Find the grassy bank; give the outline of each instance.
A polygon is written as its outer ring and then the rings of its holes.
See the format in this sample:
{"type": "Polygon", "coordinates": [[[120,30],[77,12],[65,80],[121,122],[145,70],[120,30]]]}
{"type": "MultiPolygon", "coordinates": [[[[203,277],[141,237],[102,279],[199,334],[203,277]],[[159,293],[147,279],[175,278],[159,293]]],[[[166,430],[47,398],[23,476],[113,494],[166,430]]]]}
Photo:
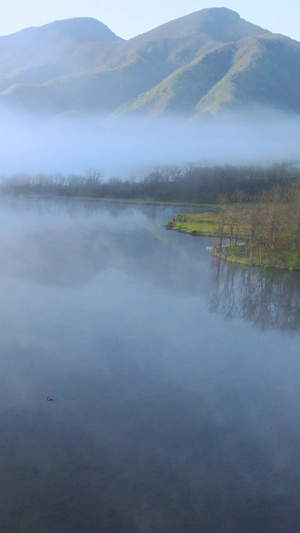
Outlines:
{"type": "Polygon", "coordinates": [[[177,231],[193,235],[214,236],[218,234],[219,225],[216,213],[212,212],[207,213],[195,214],[179,214],[173,218],[174,219],[166,224],[167,229],[177,230],[177,231]]]}
{"type": "Polygon", "coordinates": [[[262,266],[266,268],[277,268],[293,270],[300,270],[300,228],[292,218],[293,213],[290,204],[281,204],[278,209],[274,210],[274,204],[268,203],[257,203],[249,205],[239,205],[221,206],[213,212],[198,214],[179,214],[167,224],[166,228],[196,236],[210,236],[215,238],[212,248],[212,254],[222,259],[243,264],[262,266]]]}

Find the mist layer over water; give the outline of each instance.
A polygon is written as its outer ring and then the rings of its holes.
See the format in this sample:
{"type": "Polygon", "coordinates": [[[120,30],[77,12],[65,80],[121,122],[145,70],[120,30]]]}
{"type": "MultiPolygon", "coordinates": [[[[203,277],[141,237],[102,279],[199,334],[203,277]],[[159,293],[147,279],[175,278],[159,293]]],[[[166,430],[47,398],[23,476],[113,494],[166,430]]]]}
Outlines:
{"type": "Polygon", "coordinates": [[[1,174],[25,173],[51,173],[55,172],[72,173],[81,173],[92,167],[101,169],[106,177],[115,176],[128,177],[132,175],[141,175],[150,167],[163,164],[184,165],[201,161],[210,164],[268,164],[276,162],[299,160],[300,125],[299,117],[269,110],[255,108],[247,115],[232,114],[214,118],[191,121],[178,118],[154,118],[150,119],[122,118],[105,120],[83,116],[48,118],[22,114],[1,109],[2,117],[0,137],[1,174]]]}
{"type": "Polygon", "coordinates": [[[300,485],[300,422],[299,323],[283,319],[291,313],[299,313],[300,276],[285,273],[274,274],[230,265],[223,267],[205,250],[210,241],[166,231],[164,225],[180,208],[145,207],[61,201],[24,201],[20,199],[1,204],[0,245],[1,330],[0,447],[1,474],[0,529],[7,532],[61,532],[98,531],[118,533],[247,532],[257,531],[295,533],[300,519],[297,502],[300,485]],[[280,294],[289,294],[282,305],[280,294]]]}

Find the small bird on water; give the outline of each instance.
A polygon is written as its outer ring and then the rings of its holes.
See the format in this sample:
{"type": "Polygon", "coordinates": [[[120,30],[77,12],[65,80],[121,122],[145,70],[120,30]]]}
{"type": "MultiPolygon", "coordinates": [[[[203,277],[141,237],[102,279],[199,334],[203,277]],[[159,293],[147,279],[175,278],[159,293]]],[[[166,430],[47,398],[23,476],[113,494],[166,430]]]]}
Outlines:
{"type": "Polygon", "coordinates": [[[54,401],[54,398],[53,398],[47,396],[46,400],[50,402],[50,401],[54,401]]]}

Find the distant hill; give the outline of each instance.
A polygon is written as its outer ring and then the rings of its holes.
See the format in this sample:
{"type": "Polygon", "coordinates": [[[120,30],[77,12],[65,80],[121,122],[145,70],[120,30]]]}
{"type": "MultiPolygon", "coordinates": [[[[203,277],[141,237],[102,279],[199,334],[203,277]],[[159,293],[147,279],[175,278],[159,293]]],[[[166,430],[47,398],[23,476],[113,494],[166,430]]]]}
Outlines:
{"type": "Polygon", "coordinates": [[[266,34],[217,47],[173,73],[154,88],[122,106],[120,112],[125,113],[133,112],[147,114],[190,114],[215,113],[222,110],[256,106],[264,106],[292,112],[300,113],[300,44],[288,38],[270,34],[266,34]]]}
{"type": "Polygon", "coordinates": [[[177,114],[195,117],[228,109],[261,105],[300,113],[299,77],[300,73],[300,43],[283,36],[273,34],[240,18],[238,14],[226,8],[213,8],[199,11],[170,22],[127,41],[122,40],[101,22],[90,18],[80,18],[54,22],[38,28],[29,28],[8,36],[0,37],[0,103],[15,108],[52,115],[73,112],[79,113],[126,114],[177,114]]]}
{"type": "MultiPolygon", "coordinates": [[[[92,50],[97,48],[105,54],[105,49],[113,44],[121,40],[102,23],[92,18],[78,18],[69,20],[57,21],[38,28],[33,27],[25,29],[11,35],[0,37],[0,86],[2,90],[9,88],[18,83],[40,84],[63,75],[85,71],[90,65],[92,50]]],[[[95,66],[93,62],[92,68],[95,66]]]]}

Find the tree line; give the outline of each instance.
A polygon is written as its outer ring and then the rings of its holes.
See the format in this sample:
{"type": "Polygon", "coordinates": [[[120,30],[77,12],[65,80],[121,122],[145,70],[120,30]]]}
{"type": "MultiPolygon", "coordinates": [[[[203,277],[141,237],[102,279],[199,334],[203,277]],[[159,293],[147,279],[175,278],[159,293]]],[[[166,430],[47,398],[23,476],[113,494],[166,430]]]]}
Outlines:
{"type": "Polygon", "coordinates": [[[300,170],[284,163],[272,165],[268,167],[256,166],[236,166],[226,165],[210,166],[199,164],[195,164],[182,167],[168,165],[158,166],[148,171],[144,176],[127,178],[113,177],[106,179],[101,171],[97,169],[90,169],[84,174],[40,174],[36,175],[18,174],[11,176],[3,177],[0,186],[0,192],[15,194],[72,197],[83,197],[107,199],[123,199],[128,200],[204,204],[214,204],[222,195],[230,203],[235,201],[236,192],[241,191],[251,202],[261,191],[270,191],[275,185],[287,187],[300,177],[300,170]]]}

